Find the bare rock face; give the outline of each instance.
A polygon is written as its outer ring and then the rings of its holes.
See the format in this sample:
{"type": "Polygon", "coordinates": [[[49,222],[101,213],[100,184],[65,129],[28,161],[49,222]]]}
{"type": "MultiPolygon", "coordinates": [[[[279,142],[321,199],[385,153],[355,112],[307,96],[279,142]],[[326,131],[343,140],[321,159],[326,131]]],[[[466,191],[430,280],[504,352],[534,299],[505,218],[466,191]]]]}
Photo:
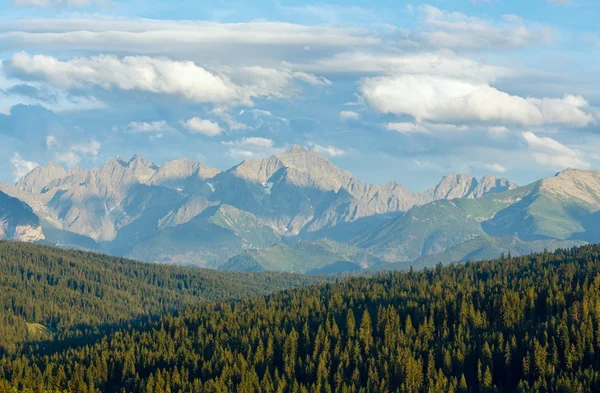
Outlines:
{"type": "Polygon", "coordinates": [[[434,200],[449,199],[463,198],[473,193],[478,184],[476,178],[472,176],[463,174],[451,174],[444,177],[440,183],[435,188],[433,194],[434,200]]]}
{"type": "MultiPolygon", "coordinates": [[[[344,236],[353,236],[366,219],[371,224],[407,212],[413,207],[441,199],[474,198],[514,188],[514,183],[488,175],[479,182],[470,175],[447,175],[438,185],[423,192],[414,193],[392,180],[380,186],[362,182],[350,173],[339,168],[322,155],[300,146],[296,147],[262,160],[247,160],[225,172],[182,157],[159,166],[137,155],[129,160],[118,157],[88,172],[81,167],[67,170],[54,163],[36,168],[13,187],[0,183],[0,190],[25,202],[33,208],[33,215],[62,230],[85,236],[120,250],[133,248],[140,241],[151,242],[164,232],[169,242],[178,241],[167,234],[182,234],[190,228],[194,231],[207,230],[206,219],[243,240],[248,248],[270,243],[281,237],[299,236],[304,238],[317,237],[343,226],[344,236]]],[[[5,218],[1,236],[34,241],[44,237],[37,222],[9,222],[5,218]]]]}
{"type": "Polygon", "coordinates": [[[17,225],[12,236],[12,240],[24,242],[33,242],[40,241],[45,239],[41,226],[21,225],[17,225]]]}
{"type": "Polygon", "coordinates": [[[0,239],[5,239],[18,241],[31,242],[43,240],[44,236],[39,222],[39,218],[34,214],[32,208],[25,203],[0,191],[0,239]]]}
{"type": "Polygon", "coordinates": [[[465,197],[472,198],[479,198],[492,193],[497,193],[506,191],[514,189],[518,187],[518,185],[504,178],[499,178],[494,175],[485,175],[479,182],[473,191],[465,197]]]}
{"type": "Polygon", "coordinates": [[[28,174],[23,177],[17,182],[16,187],[24,191],[32,193],[39,193],[51,182],[57,179],[63,178],[67,175],[67,171],[62,167],[55,163],[51,163],[45,166],[39,166],[35,168],[28,174]]]}
{"type": "Polygon", "coordinates": [[[415,205],[420,205],[439,200],[448,200],[460,198],[467,198],[472,199],[482,197],[491,193],[498,193],[510,190],[516,188],[517,184],[503,178],[499,178],[493,175],[485,175],[479,182],[475,177],[465,174],[449,174],[443,178],[438,185],[422,192],[415,194],[415,205]]]}
{"type": "Polygon", "coordinates": [[[182,205],[176,210],[172,211],[167,215],[160,219],[157,226],[162,230],[184,224],[188,222],[200,214],[208,208],[212,206],[217,206],[219,202],[210,201],[202,197],[195,195],[193,195],[182,205]]]}
{"type": "Polygon", "coordinates": [[[560,197],[564,199],[569,199],[582,202],[584,204],[588,205],[591,210],[600,209],[600,172],[588,170],[581,170],[569,168],[558,173],[553,177],[541,180],[540,185],[540,192],[555,197],[560,197]]]}

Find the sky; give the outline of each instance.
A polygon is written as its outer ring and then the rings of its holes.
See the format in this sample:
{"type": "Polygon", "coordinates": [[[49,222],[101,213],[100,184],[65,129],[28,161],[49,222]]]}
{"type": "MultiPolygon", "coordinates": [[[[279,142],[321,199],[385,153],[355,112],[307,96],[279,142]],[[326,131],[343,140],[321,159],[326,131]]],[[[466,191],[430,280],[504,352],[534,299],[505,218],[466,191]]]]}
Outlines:
{"type": "Polygon", "coordinates": [[[298,144],[319,152],[363,181],[380,184],[392,179],[415,191],[434,185],[447,173],[467,173],[479,177],[491,173],[523,185],[567,168],[600,169],[600,4],[597,0],[433,0],[424,2],[391,0],[310,2],[297,0],[221,1],[83,0],[0,0],[0,180],[11,183],[38,165],[56,161],[66,167],[98,167],[117,155],[127,158],[138,154],[159,164],[184,156],[224,170],[244,160],[264,158],[298,144]]]}

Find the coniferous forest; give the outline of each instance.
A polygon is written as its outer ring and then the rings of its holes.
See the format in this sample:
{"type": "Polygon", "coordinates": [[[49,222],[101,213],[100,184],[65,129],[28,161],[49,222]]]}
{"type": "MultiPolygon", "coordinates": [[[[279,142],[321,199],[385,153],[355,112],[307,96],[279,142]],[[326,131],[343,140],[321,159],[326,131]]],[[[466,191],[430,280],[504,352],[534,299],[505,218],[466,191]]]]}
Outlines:
{"type": "Polygon", "coordinates": [[[98,255],[13,243],[0,243],[0,272],[2,315],[0,375],[0,392],[131,392],[136,393],[215,392],[589,392],[600,391],[600,246],[584,246],[579,248],[451,266],[320,282],[294,275],[240,275],[144,264],[98,255]],[[300,287],[271,293],[287,287],[300,287]]]}

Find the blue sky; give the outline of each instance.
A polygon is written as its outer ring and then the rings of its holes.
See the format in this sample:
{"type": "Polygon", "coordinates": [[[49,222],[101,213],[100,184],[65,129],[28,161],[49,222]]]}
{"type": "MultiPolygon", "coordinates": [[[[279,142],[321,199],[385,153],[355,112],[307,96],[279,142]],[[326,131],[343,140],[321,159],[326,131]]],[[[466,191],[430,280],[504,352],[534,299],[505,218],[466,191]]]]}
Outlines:
{"type": "Polygon", "coordinates": [[[568,167],[600,170],[600,82],[600,30],[600,4],[595,0],[433,0],[425,2],[375,1],[203,1],[201,6],[195,1],[15,0],[0,3],[0,180],[11,182],[37,165],[55,161],[65,166],[97,167],[116,155],[127,157],[137,153],[159,164],[182,155],[225,170],[245,159],[261,159],[298,143],[318,151],[366,182],[381,183],[393,179],[416,191],[434,184],[446,173],[496,174],[524,184],[568,167]]]}

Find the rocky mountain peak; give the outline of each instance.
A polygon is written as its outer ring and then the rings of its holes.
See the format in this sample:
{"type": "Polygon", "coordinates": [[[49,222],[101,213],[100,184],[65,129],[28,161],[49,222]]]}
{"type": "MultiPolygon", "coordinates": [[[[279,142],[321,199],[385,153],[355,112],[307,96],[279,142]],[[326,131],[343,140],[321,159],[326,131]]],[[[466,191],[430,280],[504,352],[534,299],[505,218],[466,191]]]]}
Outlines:
{"type": "Polygon", "coordinates": [[[307,149],[300,145],[295,145],[290,148],[291,149],[286,150],[283,154],[287,153],[296,154],[301,153],[307,153],[308,151],[307,149]]]}
{"type": "Polygon", "coordinates": [[[206,166],[200,162],[182,157],[178,159],[167,162],[158,168],[148,183],[155,185],[181,186],[185,181],[196,179],[204,180],[209,179],[221,172],[219,169],[206,166]]]}
{"type": "Polygon", "coordinates": [[[32,193],[40,193],[46,185],[55,180],[63,177],[67,175],[67,171],[61,166],[55,163],[50,163],[44,166],[39,166],[35,168],[29,173],[23,177],[16,183],[16,187],[22,190],[32,193]]]}
{"type": "Polygon", "coordinates": [[[600,172],[589,170],[584,170],[569,168],[560,172],[553,177],[541,180],[539,183],[539,187],[542,192],[559,197],[563,199],[576,199],[582,201],[590,206],[600,209],[600,172]]]}
{"type": "Polygon", "coordinates": [[[478,198],[486,195],[492,193],[497,193],[506,191],[514,189],[518,187],[518,185],[504,178],[500,178],[494,175],[489,174],[482,177],[477,186],[470,195],[466,196],[469,198],[478,198]]]}
{"type": "Polygon", "coordinates": [[[456,174],[452,173],[444,177],[443,177],[439,184],[435,187],[433,195],[435,200],[444,199],[452,199],[465,197],[472,193],[475,188],[477,187],[478,183],[477,179],[473,176],[465,174],[456,174]]]}

